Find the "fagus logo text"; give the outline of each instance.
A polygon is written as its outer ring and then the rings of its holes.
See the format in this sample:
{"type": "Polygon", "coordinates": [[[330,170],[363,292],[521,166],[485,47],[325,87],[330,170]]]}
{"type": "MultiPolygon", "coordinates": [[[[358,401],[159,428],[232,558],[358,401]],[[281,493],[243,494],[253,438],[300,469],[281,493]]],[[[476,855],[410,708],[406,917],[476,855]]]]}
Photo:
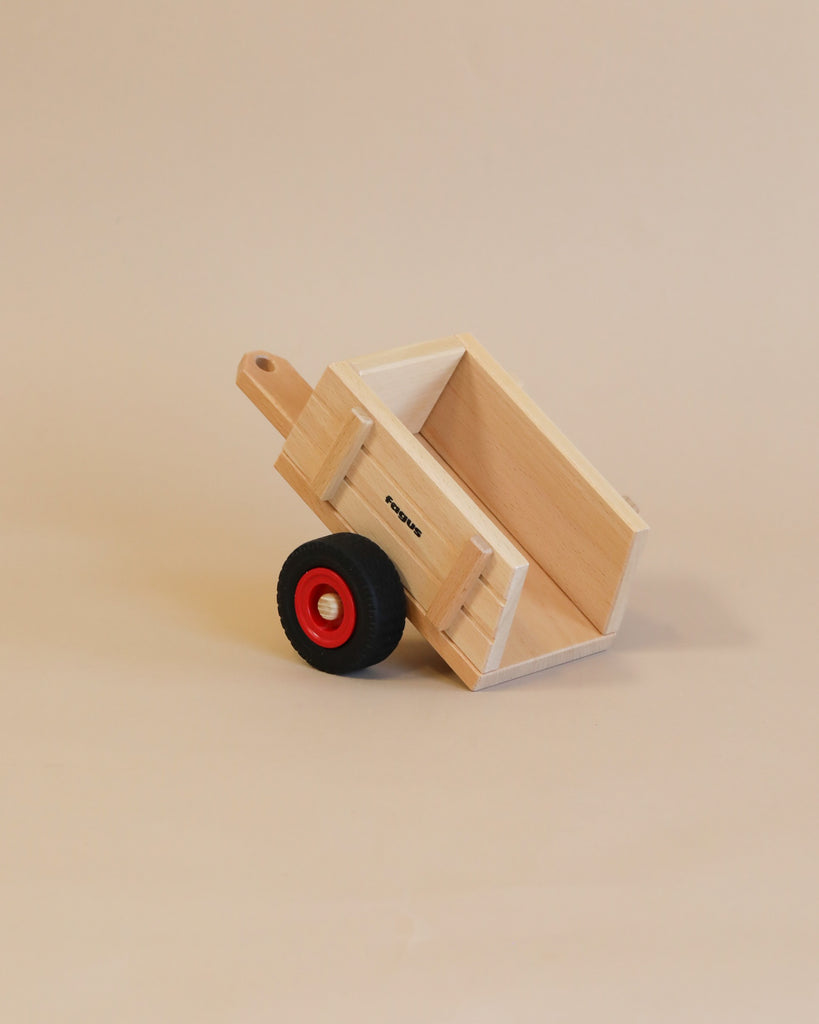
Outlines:
{"type": "Polygon", "coordinates": [[[420,538],[422,536],[422,532],[398,505],[389,494],[385,498],[385,502],[389,504],[392,509],[402,522],[406,523],[409,529],[414,532],[416,536],[420,538]]]}

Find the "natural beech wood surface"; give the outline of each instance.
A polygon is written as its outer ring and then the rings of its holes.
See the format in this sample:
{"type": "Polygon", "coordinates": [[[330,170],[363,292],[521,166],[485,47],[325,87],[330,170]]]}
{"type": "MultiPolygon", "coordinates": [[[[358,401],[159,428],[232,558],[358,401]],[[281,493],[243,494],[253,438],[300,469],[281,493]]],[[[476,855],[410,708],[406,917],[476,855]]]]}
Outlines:
{"type": "Polygon", "coordinates": [[[302,412],[312,392],[312,388],[287,360],[263,351],[248,352],[241,360],[237,373],[237,385],[285,438],[302,412]]]}
{"type": "Polygon", "coordinates": [[[492,549],[479,582],[445,630],[480,671],[498,667],[527,569],[527,560],[488,518],[348,364],[342,363],[328,367],[284,446],[285,455],[310,480],[355,406],[363,409],[375,422],[360,457],[331,502],[352,528],[376,541],[394,561],[406,587],[426,612],[446,579],[455,569],[465,545],[478,533],[492,549]],[[492,604],[501,605],[498,615],[492,604]]]}
{"type": "Polygon", "coordinates": [[[350,415],[319,468],[313,481],[314,489],[321,500],[331,500],[361,449],[373,426],[373,420],[358,408],[352,408],[350,415]]]}
{"type": "MultiPolygon", "coordinates": [[[[522,551],[529,561],[529,567],[516,613],[501,661],[493,671],[485,671],[474,687],[478,689],[547,667],[551,667],[606,648],[615,638],[603,636],[569,598],[531,557],[530,553],[522,551]]],[[[460,486],[483,510],[501,530],[505,529],[480,498],[450,467],[446,468],[460,486]]],[[[444,461],[425,440],[421,439],[426,449],[444,466],[444,461]]]]}
{"type": "MultiPolygon", "coordinates": [[[[388,494],[425,534],[428,528],[444,540],[448,558],[454,559],[471,536],[478,532],[496,552],[484,574],[488,583],[502,598],[506,596],[516,569],[525,563],[516,547],[505,537],[453,480],[449,474],[346,363],[336,363],[326,370],[284,446],[289,457],[311,478],[347,419],[351,407],[360,406],[375,422],[365,445],[365,451],[376,463],[380,472],[378,482],[390,488],[378,497],[386,521],[394,521],[395,516],[385,501],[388,494]]],[[[424,558],[425,545],[418,545],[420,557],[424,558]]]]}
{"type": "Polygon", "coordinates": [[[618,626],[625,600],[624,582],[637,555],[646,524],[625,500],[579,452],[491,356],[469,335],[458,335],[467,348],[421,430],[423,436],[460,478],[470,486],[517,540],[603,634],[618,626]]]}
{"type": "Polygon", "coordinates": [[[451,626],[457,614],[478,582],[479,576],[491,557],[492,549],[479,535],[473,535],[463,548],[455,563],[430,604],[428,611],[428,618],[432,626],[443,631],[451,626]]]}
{"type": "Polygon", "coordinates": [[[552,656],[573,646],[600,639],[601,634],[539,565],[533,563],[527,576],[510,636],[499,668],[521,665],[540,657],[552,656]]]}
{"type": "MultiPolygon", "coordinates": [[[[535,575],[542,578],[529,585],[528,574],[524,589],[529,591],[525,603],[523,625],[518,642],[509,641],[508,649],[500,665],[490,670],[480,671],[448,633],[439,631],[430,623],[424,610],[412,593],[406,592],[408,618],[468,688],[478,690],[534,672],[604,650],[610,646],[615,636],[602,636],[579,614],[572,604],[538,567],[533,566],[535,575]],[[544,640],[557,646],[543,654],[544,645],[539,642],[538,635],[544,628],[544,615],[554,616],[559,625],[554,630],[545,623],[549,635],[544,640]],[[540,652],[533,656],[532,649],[540,652]]],[[[352,531],[353,527],[331,504],[318,499],[305,475],[282,452],[276,463],[276,469],[331,532],[352,531]]]]}
{"type": "Polygon", "coordinates": [[[495,670],[483,673],[472,683],[466,683],[473,690],[481,690],[543,670],[556,667],[608,649],[614,641],[614,634],[604,635],[598,634],[596,638],[523,661],[506,666],[502,665],[495,670]]]}
{"type": "MultiPolygon", "coordinates": [[[[477,689],[482,674],[464,653],[460,646],[445,633],[436,629],[428,622],[426,613],[416,598],[405,588],[407,603],[407,617],[469,689],[477,689]]],[[[309,481],[283,451],[274,465],[280,474],[331,532],[355,532],[353,526],[328,502],[321,502],[316,496],[309,481]]]]}
{"type": "Polygon", "coordinates": [[[397,349],[356,360],[351,360],[349,364],[407,428],[412,433],[418,433],[465,351],[465,345],[455,337],[397,349]]]}
{"type": "Polygon", "coordinates": [[[395,564],[405,588],[409,618],[468,686],[478,689],[607,648],[622,617],[628,584],[648,528],[639,515],[573,447],[512,379],[469,335],[461,335],[328,366],[314,392],[286,361],[266,353],[249,353],[240,364],[238,384],[287,438],[276,468],[330,529],[358,532],[377,542],[395,564]]]}
{"type": "MultiPolygon", "coordinates": [[[[395,480],[388,476],[373,456],[365,463],[361,459],[351,467],[344,485],[348,486],[375,509],[381,510],[382,504],[386,506],[385,497],[395,490],[395,480]]],[[[405,538],[406,546],[411,548],[433,578],[441,579],[446,566],[453,564],[457,556],[455,548],[444,535],[438,532],[433,521],[428,519],[422,529],[423,546],[411,543],[415,539],[407,534],[405,538]]],[[[470,613],[486,636],[495,636],[505,605],[505,598],[482,576],[470,597],[469,604],[470,613]]],[[[404,509],[413,522],[422,522],[422,516],[414,503],[406,502],[404,509]]],[[[384,522],[387,529],[400,525],[400,521],[390,516],[384,522]]],[[[491,582],[504,584],[503,578],[496,573],[491,582]]],[[[404,536],[403,529],[397,536],[404,536]]]]}
{"type": "Polygon", "coordinates": [[[288,455],[311,480],[323,459],[323,454],[332,444],[353,404],[361,405],[374,420],[374,426],[363,449],[363,459],[353,464],[346,479],[376,508],[380,517],[395,531],[399,525],[409,538],[410,531],[396,516],[385,500],[389,496],[422,531],[424,545],[416,545],[419,558],[440,576],[473,533],[481,533],[501,556],[491,560],[484,573],[485,582],[502,601],[506,598],[514,573],[512,566],[524,561],[517,550],[460,490],[454,487],[451,474],[431,457],[419,439],[408,432],[372,393],[366,404],[339,383],[334,371],[326,371],[284,447],[288,455]],[[394,432],[384,425],[390,419],[394,432]],[[478,520],[472,526],[472,515],[478,520]],[[327,387],[330,377],[335,382],[327,387]]]}

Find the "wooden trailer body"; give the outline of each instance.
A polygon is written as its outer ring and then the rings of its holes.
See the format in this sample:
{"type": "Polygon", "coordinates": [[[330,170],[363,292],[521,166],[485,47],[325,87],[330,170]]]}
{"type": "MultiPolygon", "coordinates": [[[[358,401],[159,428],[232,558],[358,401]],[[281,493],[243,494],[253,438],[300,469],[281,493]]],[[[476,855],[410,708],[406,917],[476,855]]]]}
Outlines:
{"type": "Polygon", "coordinates": [[[329,365],[313,391],[284,359],[264,353],[247,353],[239,367],[238,384],[286,437],[276,468],[331,532],[357,532],[376,542],[394,562],[406,592],[408,617],[468,687],[476,690],[610,647],[623,615],[628,584],[648,528],[636,511],[584,458],[505,371],[469,334],[456,336],[329,365]]]}

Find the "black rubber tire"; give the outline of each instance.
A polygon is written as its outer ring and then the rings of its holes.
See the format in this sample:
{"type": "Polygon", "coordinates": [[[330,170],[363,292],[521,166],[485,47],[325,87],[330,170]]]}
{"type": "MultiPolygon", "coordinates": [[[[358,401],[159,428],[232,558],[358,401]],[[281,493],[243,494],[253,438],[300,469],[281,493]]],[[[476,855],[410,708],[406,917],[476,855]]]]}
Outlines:
{"type": "Polygon", "coordinates": [[[286,635],[296,652],[313,667],[332,674],[343,674],[358,671],[382,661],[395,649],[403,633],[406,616],[406,598],[398,572],[387,554],[373,541],[355,533],[337,533],[302,545],[293,551],[283,565],[278,579],[277,598],[279,616],[286,635]],[[296,614],[295,593],[299,581],[307,571],[320,567],[330,569],[342,577],[352,593],[355,602],[356,620],[352,634],[346,642],[335,648],[324,647],[315,642],[304,632],[296,614]]]}

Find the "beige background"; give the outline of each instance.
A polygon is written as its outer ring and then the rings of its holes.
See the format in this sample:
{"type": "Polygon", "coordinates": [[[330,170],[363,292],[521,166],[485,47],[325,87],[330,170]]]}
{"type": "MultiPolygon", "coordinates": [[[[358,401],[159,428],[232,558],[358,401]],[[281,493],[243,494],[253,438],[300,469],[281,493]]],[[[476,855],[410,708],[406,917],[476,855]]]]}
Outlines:
{"type": "Polygon", "coordinates": [[[0,260],[2,515],[0,790],[0,1020],[11,1022],[587,1022],[813,1022],[819,1015],[819,822],[817,818],[817,268],[819,264],[819,7],[801,2],[465,3],[64,3],[9,0],[0,28],[0,260]],[[636,499],[653,529],[621,636],[612,652],[477,695],[466,692],[414,632],[383,667],[346,680],[319,675],[294,658],[275,619],[274,579],[288,551],[323,530],[271,469],[281,440],[232,384],[240,353],[264,346],[289,357],[312,382],[327,362],[458,331],[475,333],[615,485],[636,499]]]}

